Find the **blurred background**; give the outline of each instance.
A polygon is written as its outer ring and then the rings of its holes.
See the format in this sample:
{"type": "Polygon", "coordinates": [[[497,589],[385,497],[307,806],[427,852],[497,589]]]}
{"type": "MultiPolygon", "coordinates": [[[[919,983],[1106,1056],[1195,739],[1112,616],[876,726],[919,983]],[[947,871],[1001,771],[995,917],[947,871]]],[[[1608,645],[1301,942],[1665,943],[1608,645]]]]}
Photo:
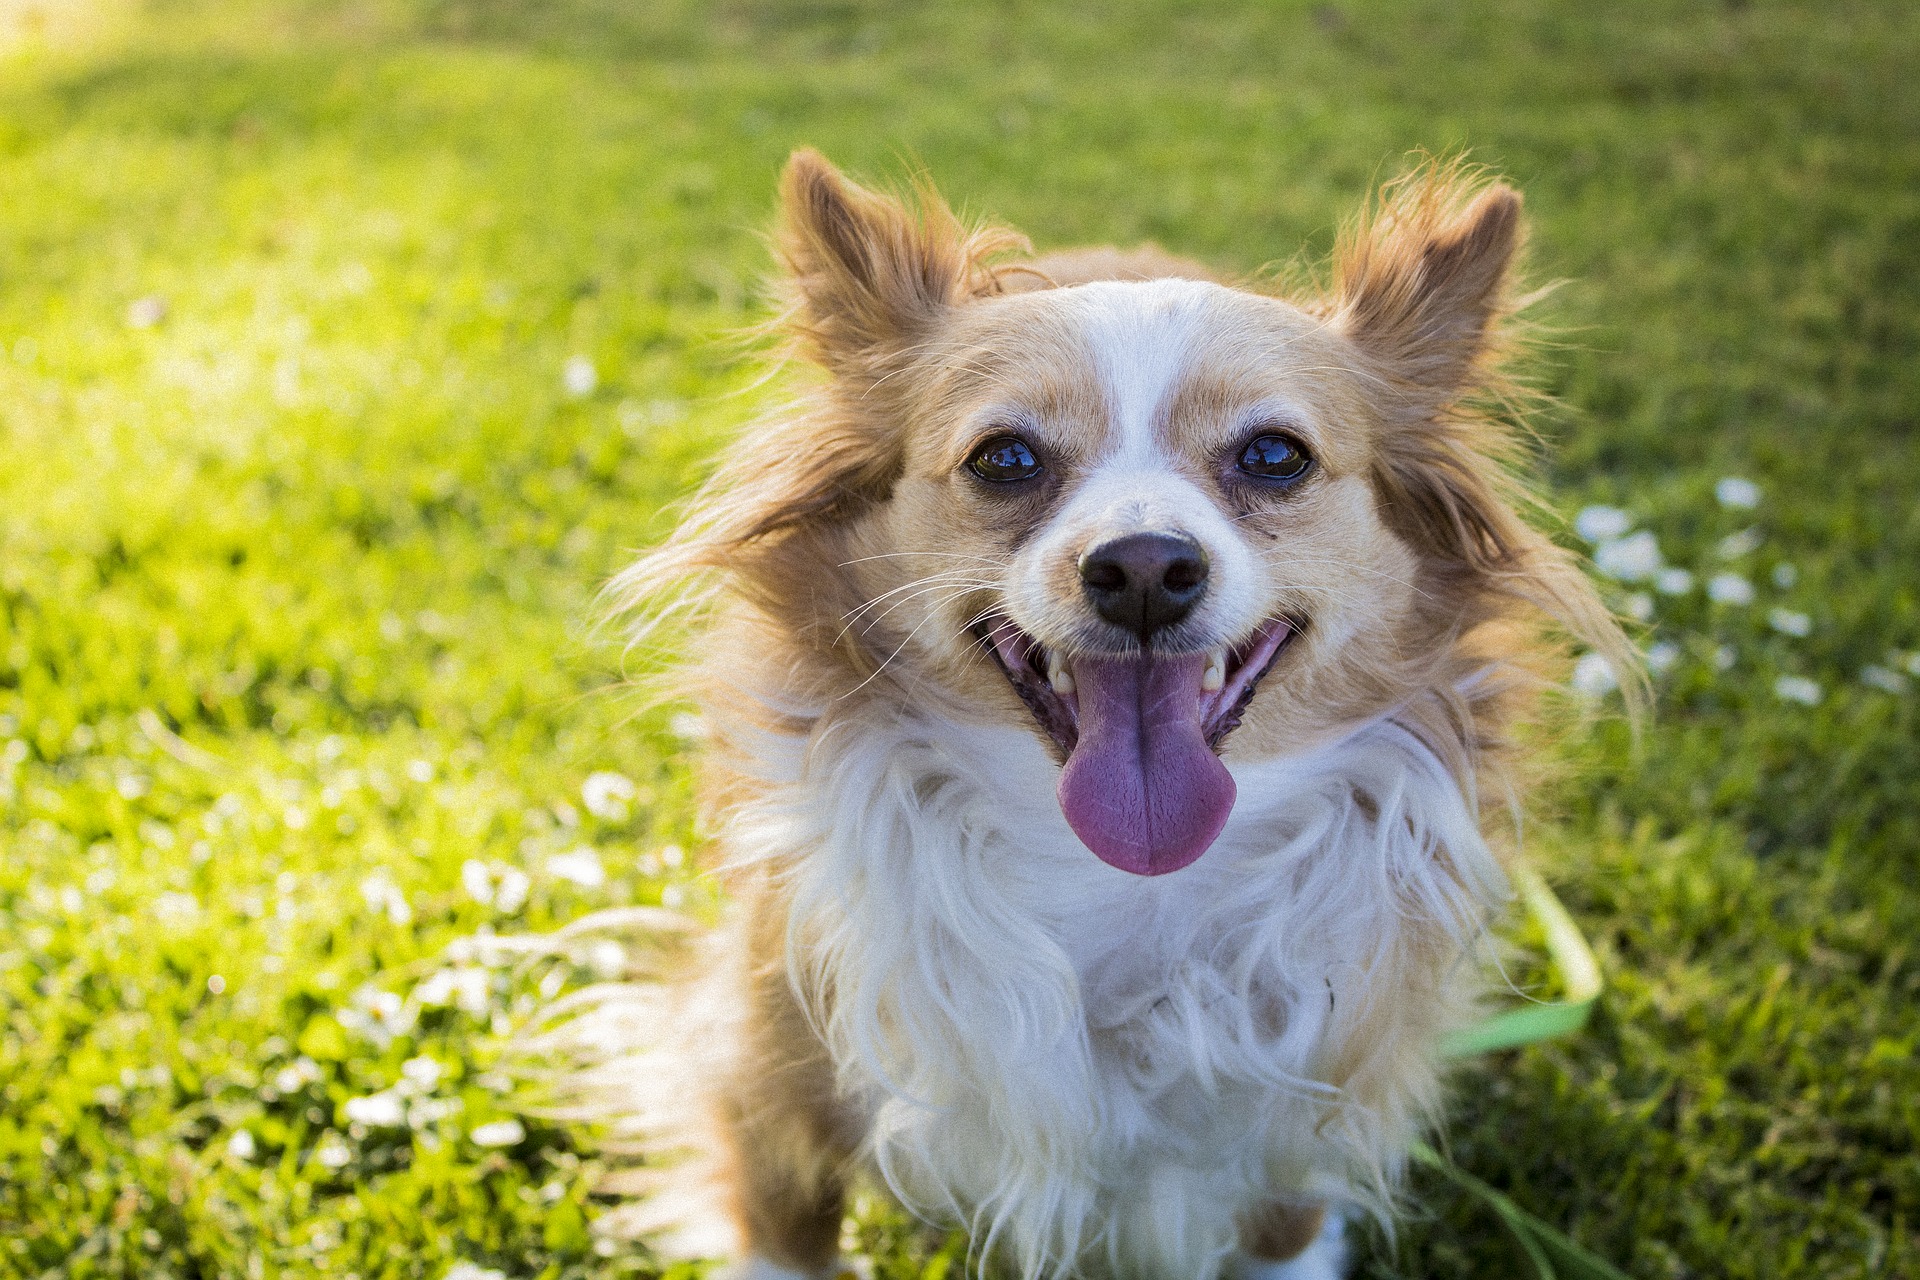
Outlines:
{"type": "MultiPolygon", "coordinates": [[[[544,999],[631,963],[615,941],[548,965],[515,964],[489,941],[630,901],[712,911],[683,765],[699,721],[622,695],[623,655],[594,595],[767,398],[734,335],[762,315],[773,180],[796,144],[881,180],[922,164],[959,206],[1021,226],[1043,247],[1149,238],[1232,271],[1318,269],[1343,218],[1414,151],[1467,150],[1526,191],[1545,342],[1534,372],[1560,405],[1536,420],[1557,537],[1594,555],[1613,603],[1638,622],[1660,705],[1636,747],[1603,668],[1584,664],[1569,697],[1592,710],[1528,838],[1608,968],[1612,986],[1584,1034],[1472,1065],[1446,1139],[1455,1161],[1639,1277],[1920,1275],[1920,898],[1920,603],[1920,310],[1920,9],[1909,3],[1119,3],[1100,5],[561,0],[0,0],[0,1273],[23,1276],[504,1278],[658,1274],[646,1251],[595,1237],[597,1160],[582,1136],[517,1111],[498,1074],[499,1040],[544,999]]],[[[1420,1173],[1400,1238],[1364,1242],[1366,1276],[1520,1275],[1521,1259],[1483,1205],[1420,1173]]],[[[865,1203],[849,1238],[881,1277],[944,1276],[964,1250],[865,1203]]]]}

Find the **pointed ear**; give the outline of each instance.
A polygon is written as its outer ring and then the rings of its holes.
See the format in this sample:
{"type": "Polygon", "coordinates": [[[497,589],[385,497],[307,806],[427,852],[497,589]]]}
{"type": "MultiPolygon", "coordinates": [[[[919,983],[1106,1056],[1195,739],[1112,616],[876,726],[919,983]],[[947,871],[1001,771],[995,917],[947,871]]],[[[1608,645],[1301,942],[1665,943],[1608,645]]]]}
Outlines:
{"type": "Polygon", "coordinates": [[[987,259],[1004,250],[1025,245],[1017,234],[996,228],[967,229],[926,183],[919,184],[913,204],[863,189],[848,180],[816,151],[801,148],[790,157],[781,184],[783,218],[778,244],[789,282],[789,324],[814,358],[840,374],[857,373],[912,343],[947,308],[999,288],[987,259]]]}
{"type": "Polygon", "coordinates": [[[1511,268],[1524,236],[1520,194],[1501,182],[1478,188],[1457,165],[1429,167],[1392,184],[1376,213],[1344,237],[1336,258],[1335,324],[1376,359],[1418,412],[1437,413],[1462,394],[1478,389],[1483,369],[1498,346],[1497,326],[1510,307],[1507,294],[1511,268]]]}
{"type": "Polygon", "coordinates": [[[1500,326],[1517,307],[1509,294],[1514,263],[1525,238],[1520,195],[1503,183],[1479,184],[1457,164],[1430,165],[1387,188],[1377,212],[1343,237],[1338,253],[1330,320],[1372,359],[1391,421],[1380,443],[1372,478],[1385,519],[1450,579],[1455,589],[1432,597],[1472,603],[1490,596],[1520,601],[1556,622],[1568,635],[1607,656],[1623,682],[1631,709],[1641,701],[1637,654],[1575,561],[1524,520],[1516,508],[1532,502],[1517,467],[1524,454],[1499,416],[1486,414],[1480,401],[1523,398],[1500,366],[1509,346],[1500,326]]]}

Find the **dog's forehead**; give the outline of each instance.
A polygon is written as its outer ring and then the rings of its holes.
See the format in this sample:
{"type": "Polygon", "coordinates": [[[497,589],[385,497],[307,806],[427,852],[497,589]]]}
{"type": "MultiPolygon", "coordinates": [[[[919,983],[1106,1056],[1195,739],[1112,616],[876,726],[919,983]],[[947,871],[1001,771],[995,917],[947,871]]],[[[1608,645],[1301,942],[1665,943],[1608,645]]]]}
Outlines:
{"type": "Polygon", "coordinates": [[[1228,310],[1231,291],[1204,282],[1170,279],[1147,282],[1099,282],[1063,291],[1060,300],[1107,402],[1111,428],[1122,451],[1150,446],[1160,410],[1193,362],[1197,349],[1226,326],[1218,312],[1228,310]]]}
{"type": "Polygon", "coordinates": [[[1141,452],[1176,445],[1196,417],[1212,427],[1218,417],[1276,398],[1288,409],[1338,393],[1329,383],[1328,334],[1320,320],[1286,303],[1203,281],[1165,279],[1141,282],[1098,282],[998,299],[966,310],[961,326],[970,352],[959,364],[966,397],[978,401],[984,412],[1029,408],[1042,419],[1066,418],[1060,425],[1085,428],[1096,416],[1104,438],[1103,452],[1141,452]]]}

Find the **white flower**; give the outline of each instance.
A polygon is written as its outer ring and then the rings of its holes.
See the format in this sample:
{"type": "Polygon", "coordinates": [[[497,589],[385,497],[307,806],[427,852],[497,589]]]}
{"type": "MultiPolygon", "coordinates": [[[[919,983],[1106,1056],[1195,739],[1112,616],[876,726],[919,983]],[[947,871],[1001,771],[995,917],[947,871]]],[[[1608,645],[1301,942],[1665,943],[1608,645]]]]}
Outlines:
{"type": "Polygon", "coordinates": [[[1645,622],[1652,618],[1654,611],[1654,603],[1651,597],[1643,592],[1634,592],[1623,601],[1624,612],[1636,621],[1645,622]]]}
{"type": "Polygon", "coordinates": [[[492,905],[494,898],[494,891],[492,877],[486,865],[475,859],[468,859],[462,863],[461,874],[462,884],[469,896],[482,905],[492,905]]]}
{"type": "Polygon", "coordinates": [[[1730,476],[1721,478],[1715,485],[1715,495],[1721,506],[1732,509],[1753,509],[1760,503],[1761,493],[1757,485],[1744,478],[1730,476]]]}
{"type": "Polygon", "coordinates": [[[397,926],[405,926],[413,919],[411,908],[403,892],[393,883],[384,870],[376,870],[361,881],[360,890],[369,908],[376,911],[384,911],[391,923],[397,926]]]}
{"type": "Polygon", "coordinates": [[[352,1160],[352,1152],[343,1139],[337,1133],[329,1132],[322,1137],[315,1150],[315,1157],[322,1166],[331,1169],[340,1169],[352,1160]]]}
{"type": "Polygon", "coordinates": [[[565,361],[562,373],[563,386],[568,395],[574,398],[582,398],[592,394],[600,384],[596,366],[590,357],[577,353],[565,361]]]}
{"type": "Polygon", "coordinates": [[[598,888],[604,884],[606,877],[604,867],[598,854],[591,848],[583,846],[567,852],[549,856],[546,860],[545,867],[548,873],[585,888],[598,888]]]}
{"type": "Polygon", "coordinates": [[[351,1098],[344,1103],[344,1113],[349,1121],[376,1127],[398,1127],[405,1123],[405,1108],[400,1098],[389,1090],[361,1097],[351,1098]]]}
{"type": "Polygon", "coordinates": [[[1681,656],[1681,649],[1671,641],[1659,641],[1650,646],[1646,653],[1647,667],[1656,674],[1664,674],[1676,664],[1681,656]]]}
{"type": "Polygon", "coordinates": [[[415,1129],[424,1129],[464,1110],[462,1099],[457,1098],[425,1098],[414,1101],[408,1108],[408,1125],[415,1129]]]}
{"type": "Polygon", "coordinates": [[[1632,526],[1631,518],[1628,513],[1618,508],[1602,505],[1593,505],[1583,508],[1577,515],[1574,524],[1576,532],[1589,543],[1598,543],[1618,538],[1627,533],[1632,526]]]}
{"type": "Polygon", "coordinates": [[[1869,664],[1860,671],[1860,680],[1871,687],[1896,695],[1905,693],[1909,687],[1909,679],[1905,674],[1877,664],[1869,664]]]}
{"type": "Polygon", "coordinates": [[[470,967],[455,970],[453,985],[455,1002],[464,1012],[477,1017],[488,1009],[490,998],[490,976],[484,968],[470,967]]]}
{"type": "Polygon", "coordinates": [[[595,816],[609,822],[625,821],[630,813],[629,805],[638,795],[637,785],[623,774],[610,771],[598,771],[589,775],[582,785],[581,793],[583,805],[595,816]]]}
{"type": "Polygon", "coordinates": [[[1761,537],[1757,529],[1750,527],[1723,538],[1717,545],[1716,552],[1720,558],[1729,560],[1738,559],[1751,553],[1760,545],[1761,537]]]}
{"type": "Polygon", "coordinates": [[[1775,586],[1783,591],[1792,588],[1799,581],[1799,572],[1796,566],[1788,561],[1776,565],[1772,571],[1771,578],[1775,586]]]}
{"type": "Polygon", "coordinates": [[[257,1145],[254,1137],[248,1129],[238,1129],[233,1132],[226,1145],[226,1151],[229,1156],[239,1161],[251,1161],[257,1153],[257,1145]]]}
{"type": "Polygon", "coordinates": [[[1781,676],[1774,683],[1774,693],[1782,700],[1809,706],[1817,705],[1822,699],[1823,691],[1817,683],[1810,679],[1798,676],[1781,676]]]}
{"type": "Polygon", "coordinates": [[[434,774],[434,767],[431,762],[424,759],[415,759],[407,764],[406,771],[409,777],[417,783],[424,784],[432,781],[434,774]]]}
{"type": "Polygon", "coordinates": [[[1644,530],[1625,537],[1601,543],[1595,550],[1594,561],[1600,572],[1621,581],[1636,582],[1655,577],[1662,565],[1662,556],[1654,535],[1644,530]]]}
{"type": "Polygon", "coordinates": [[[1713,657],[1713,662],[1716,669],[1723,672],[1732,668],[1737,660],[1737,653],[1731,646],[1721,645],[1716,648],[1713,657]]]}
{"type": "Polygon", "coordinates": [[[415,995],[422,1005],[433,1006],[455,1004],[469,1014],[478,1015],[485,1012],[489,1004],[490,984],[487,970],[476,965],[437,971],[421,982],[415,989],[415,995]]]}
{"type": "Polygon", "coordinates": [[[296,1061],[277,1072],[272,1083],[280,1094],[290,1094],[320,1080],[323,1074],[312,1058],[302,1055],[296,1061]]]}
{"type": "Polygon", "coordinates": [[[510,915],[518,911],[526,902],[531,886],[531,879],[526,873],[516,868],[507,867],[500,870],[498,889],[494,905],[499,913],[510,915]]]}
{"type": "Polygon", "coordinates": [[[505,1274],[500,1270],[481,1267],[471,1262],[463,1260],[455,1263],[445,1274],[442,1280],[506,1280],[505,1274]]]}
{"type": "Polygon", "coordinates": [[[661,863],[668,868],[678,868],[682,866],[685,860],[685,851],[678,844],[669,844],[662,847],[658,855],[661,863]]]}
{"type": "Polygon", "coordinates": [[[1672,596],[1685,595],[1692,591],[1695,582],[1694,575],[1686,569],[1674,567],[1662,569],[1655,579],[1655,587],[1662,594],[1672,596]]]}
{"type": "Polygon", "coordinates": [[[161,919],[174,923],[190,921],[200,914],[200,904],[194,895],[182,892],[168,891],[158,895],[154,901],[154,911],[161,919]]]}
{"type": "Polygon", "coordinates": [[[661,892],[661,905],[670,910],[676,910],[684,904],[685,898],[684,890],[678,885],[667,885],[661,892]]]}
{"type": "Polygon", "coordinates": [[[1773,608],[1768,615],[1769,625],[1775,630],[1783,634],[1803,638],[1810,634],[1812,627],[1812,620],[1808,614],[1782,608],[1773,608]]]}
{"type": "Polygon", "coordinates": [[[444,1066],[438,1061],[428,1056],[416,1056],[403,1063],[401,1069],[404,1079],[417,1089],[424,1092],[431,1091],[438,1083],[444,1072],[444,1066]]]}
{"type": "Polygon", "coordinates": [[[525,904],[532,882],[525,873],[515,868],[491,867],[477,860],[469,859],[462,864],[462,886],[476,902],[494,907],[501,914],[512,914],[525,904]]]}
{"type": "Polygon", "coordinates": [[[168,309],[168,305],[165,299],[156,295],[149,295],[137,299],[129,304],[126,315],[127,324],[132,328],[141,329],[153,328],[165,319],[168,309]]]}
{"type": "Polygon", "coordinates": [[[404,1005],[400,997],[394,993],[376,989],[367,994],[364,1002],[369,1013],[376,1019],[384,1023],[392,1023],[401,1015],[404,1005]]]}
{"type": "Polygon", "coordinates": [[[707,724],[703,718],[690,712],[680,712],[671,717],[668,727],[671,734],[682,741],[697,741],[705,737],[707,732],[707,724]]]}
{"type": "Polygon", "coordinates": [[[471,1130],[470,1137],[475,1145],[486,1147],[510,1147],[518,1144],[525,1139],[525,1130],[519,1121],[510,1118],[481,1125],[471,1130]]]}
{"type": "Polygon", "coordinates": [[[1707,585],[1707,594],[1714,603],[1743,606],[1752,603],[1755,597],[1754,589],[1750,581],[1741,575],[1730,573],[1720,573],[1711,578],[1707,585]]]}

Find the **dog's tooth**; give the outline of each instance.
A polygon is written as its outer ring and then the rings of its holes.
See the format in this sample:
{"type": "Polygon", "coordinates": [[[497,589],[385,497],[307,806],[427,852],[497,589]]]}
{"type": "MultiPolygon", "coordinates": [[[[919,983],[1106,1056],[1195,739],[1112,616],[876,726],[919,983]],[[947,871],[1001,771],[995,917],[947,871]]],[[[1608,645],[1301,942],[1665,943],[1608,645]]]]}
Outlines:
{"type": "Polygon", "coordinates": [[[1203,674],[1201,685],[1202,690],[1206,692],[1217,692],[1224,687],[1226,655],[1224,649],[1217,649],[1209,652],[1207,665],[1203,674]]]}
{"type": "Polygon", "coordinates": [[[1074,693],[1074,681],[1063,658],[1058,653],[1051,653],[1048,659],[1048,677],[1050,685],[1056,694],[1065,696],[1074,693]]]}

